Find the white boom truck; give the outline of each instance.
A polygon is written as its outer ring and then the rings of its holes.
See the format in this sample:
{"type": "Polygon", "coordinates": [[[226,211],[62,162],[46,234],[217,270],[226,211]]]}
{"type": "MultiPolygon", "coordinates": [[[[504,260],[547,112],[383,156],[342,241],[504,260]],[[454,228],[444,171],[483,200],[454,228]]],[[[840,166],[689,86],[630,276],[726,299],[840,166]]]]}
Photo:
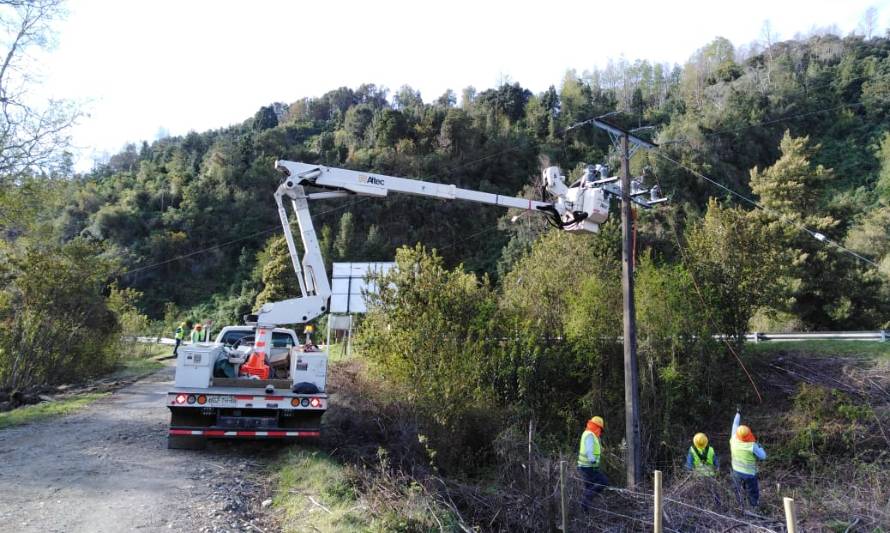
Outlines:
{"type": "MultiPolygon", "coordinates": [[[[605,166],[589,166],[580,180],[568,187],[557,166],[543,170],[543,185],[554,200],[545,202],[463,189],[450,185],[295,162],[278,160],[274,166],[286,176],[274,195],[292,263],[300,288],[300,297],[265,304],[248,322],[252,325],[252,340],[225,345],[222,332],[215,343],[186,345],[180,348],[177,360],[175,388],[168,393],[167,404],[171,412],[168,448],[201,448],[208,438],[268,438],[295,439],[319,437],[321,419],[328,405],[326,390],[327,353],[310,342],[286,341],[293,331],[276,328],[288,324],[306,324],[327,311],[331,291],[309,210],[308,201],[357,195],[383,197],[393,192],[450,200],[461,200],[543,213],[556,226],[567,231],[595,232],[608,217],[610,197],[622,195],[616,177],[609,177],[605,166]],[[285,198],[289,199],[299,226],[304,253],[300,262],[284,204],[285,198]],[[322,191],[306,193],[306,186],[322,191]]],[[[629,199],[644,207],[660,202],[653,190],[651,201],[640,200],[647,192],[634,183],[629,199]]]]}

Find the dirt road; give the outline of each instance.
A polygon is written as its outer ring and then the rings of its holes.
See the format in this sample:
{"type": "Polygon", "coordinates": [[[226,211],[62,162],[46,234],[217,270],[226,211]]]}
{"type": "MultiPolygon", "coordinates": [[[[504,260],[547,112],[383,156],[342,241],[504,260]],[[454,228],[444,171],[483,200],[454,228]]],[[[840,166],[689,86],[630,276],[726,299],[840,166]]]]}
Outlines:
{"type": "Polygon", "coordinates": [[[269,531],[269,526],[263,523],[260,502],[268,496],[258,481],[265,467],[282,449],[281,443],[232,442],[226,441],[214,442],[204,451],[167,450],[166,445],[168,411],[164,406],[165,393],[172,384],[172,367],[127,387],[73,415],[0,431],[0,532],[76,532],[179,531],[186,532],[269,531]]]}

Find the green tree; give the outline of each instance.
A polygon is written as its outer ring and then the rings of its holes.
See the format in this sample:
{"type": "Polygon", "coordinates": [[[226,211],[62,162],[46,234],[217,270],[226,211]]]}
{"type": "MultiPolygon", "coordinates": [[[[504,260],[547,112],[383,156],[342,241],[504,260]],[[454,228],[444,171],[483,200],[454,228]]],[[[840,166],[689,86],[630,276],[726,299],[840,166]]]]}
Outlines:
{"type": "MultiPolygon", "coordinates": [[[[0,388],[16,390],[39,384],[68,383],[107,371],[116,361],[120,324],[105,295],[106,285],[116,265],[102,251],[96,244],[83,239],[76,239],[62,246],[18,243],[16,249],[0,248],[4,261],[0,262],[0,388]]],[[[112,291],[112,303],[121,303],[122,294],[112,291]]],[[[126,306],[116,305],[120,312],[126,306]]]]}
{"type": "Polygon", "coordinates": [[[258,266],[262,272],[262,290],[256,297],[254,304],[254,309],[259,309],[264,303],[279,301],[299,296],[299,287],[296,281],[292,263],[287,246],[287,242],[283,236],[276,236],[267,241],[263,254],[263,258],[258,266]]]}
{"type": "Polygon", "coordinates": [[[793,258],[783,246],[784,232],[777,232],[775,227],[763,225],[756,213],[752,214],[739,208],[723,208],[712,198],[703,219],[690,227],[687,235],[689,267],[695,281],[695,293],[701,294],[703,311],[719,330],[718,332],[732,335],[740,346],[748,330],[750,320],[757,310],[762,308],[779,309],[785,302],[787,287],[786,277],[790,274],[790,265],[793,258]]]}
{"type": "Polygon", "coordinates": [[[335,260],[340,261],[346,261],[352,258],[354,251],[352,250],[355,230],[352,212],[346,212],[341,216],[337,233],[333,246],[335,260]]]}

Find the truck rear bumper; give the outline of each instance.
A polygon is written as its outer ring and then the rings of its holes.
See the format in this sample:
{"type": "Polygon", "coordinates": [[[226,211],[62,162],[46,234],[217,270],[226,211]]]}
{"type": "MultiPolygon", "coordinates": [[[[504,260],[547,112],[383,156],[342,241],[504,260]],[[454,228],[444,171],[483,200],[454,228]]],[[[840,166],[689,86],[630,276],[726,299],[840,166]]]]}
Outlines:
{"type": "Polygon", "coordinates": [[[169,436],[186,436],[210,438],[238,438],[263,439],[267,438],[280,439],[291,439],[314,438],[320,437],[320,430],[304,429],[297,430],[287,429],[283,429],[275,430],[271,429],[257,430],[239,430],[216,428],[202,428],[198,429],[180,428],[169,428],[169,436]]]}

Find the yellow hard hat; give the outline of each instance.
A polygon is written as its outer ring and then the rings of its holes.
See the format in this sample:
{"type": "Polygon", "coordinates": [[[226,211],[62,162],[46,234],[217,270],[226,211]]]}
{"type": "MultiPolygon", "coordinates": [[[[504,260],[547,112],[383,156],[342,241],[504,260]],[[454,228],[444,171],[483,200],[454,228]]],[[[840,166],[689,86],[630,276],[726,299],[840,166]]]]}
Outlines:
{"type": "Polygon", "coordinates": [[[184,328],[187,327],[187,323],[183,321],[182,323],[181,321],[180,327],[184,328]]]}
{"type": "Polygon", "coordinates": [[[744,425],[740,425],[737,430],[736,436],[741,440],[745,440],[747,438],[752,434],[751,430],[748,426],[744,425]]]}
{"type": "Polygon", "coordinates": [[[306,324],[304,328],[304,333],[310,333],[314,332],[314,326],[311,324],[306,324]]]}
{"type": "Polygon", "coordinates": [[[704,449],[708,444],[708,437],[703,433],[697,433],[693,438],[693,442],[696,447],[700,449],[704,449]]]}
{"type": "Polygon", "coordinates": [[[593,416],[590,420],[591,423],[595,424],[601,428],[604,428],[604,422],[602,417],[598,416],[593,416]]]}

